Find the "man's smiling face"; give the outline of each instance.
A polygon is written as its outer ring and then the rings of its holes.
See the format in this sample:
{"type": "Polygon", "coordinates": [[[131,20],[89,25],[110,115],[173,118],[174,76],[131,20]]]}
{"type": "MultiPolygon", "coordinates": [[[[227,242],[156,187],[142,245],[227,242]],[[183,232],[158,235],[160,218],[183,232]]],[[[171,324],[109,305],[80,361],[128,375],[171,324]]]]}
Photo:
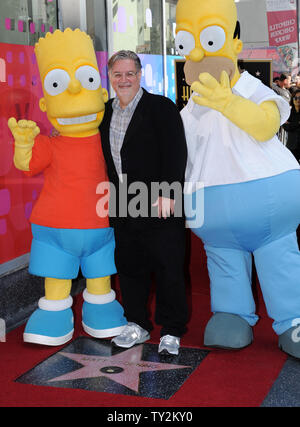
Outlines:
{"type": "Polygon", "coordinates": [[[141,76],[141,71],[136,69],[136,65],[133,59],[118,59],[113,65],[109,73],[110,79],[111,84],[119,99],[121,104],[125,106],[129,104],[133,99],[139,90],[140,86],[141,76]]]}

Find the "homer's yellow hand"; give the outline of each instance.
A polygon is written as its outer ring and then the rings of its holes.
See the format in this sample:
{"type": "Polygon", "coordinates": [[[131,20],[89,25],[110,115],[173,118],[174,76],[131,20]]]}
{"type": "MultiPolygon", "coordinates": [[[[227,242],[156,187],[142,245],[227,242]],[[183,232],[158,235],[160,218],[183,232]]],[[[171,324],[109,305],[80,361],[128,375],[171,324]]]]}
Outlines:
{"type": "Polygon", "coordinates": [[[261,142],[270,140],[278,132],[280,125],[280,114],[277,105],[275,101],[268,101],[264,102],[259,105],[249,100],[237,95],[233,94],[231,90],[229,78],[227,73],[224,70],[221,75],[220,83],[213,77],[207,73],[200,74],[199,78],[199,82],[194,82],[191,87],[193,91],[197,92],[200,96],[193,96],[194,103],[211,108],[220,112],[233,123],[251,136],[256,140],[261,142]]]}
{"type": "Polygon", "coordinates": [[[40,132],[39,128],[34,121],[21,120],[17,122],[15,118],[10,118],[8,121],[8,125],[13,135],[15,142],[14,165],[19,169],[25,171],[29,171],[29,165],[32,155],[32,148],[34,144],[34,139],[40,132]]]}
{"type": "Polygon", "coordinates": [[[234,95],[231,90],[229,76],[224,70],[221,75],[220,83],[212,76],[208,73],[201,73],[199,77],[199,82],[194,82],[190,88],[195,92],[203,96],[193,96],[194,102],[200,105],[208,107],[214,109],[223,113],[229,103],[234,95]]]}

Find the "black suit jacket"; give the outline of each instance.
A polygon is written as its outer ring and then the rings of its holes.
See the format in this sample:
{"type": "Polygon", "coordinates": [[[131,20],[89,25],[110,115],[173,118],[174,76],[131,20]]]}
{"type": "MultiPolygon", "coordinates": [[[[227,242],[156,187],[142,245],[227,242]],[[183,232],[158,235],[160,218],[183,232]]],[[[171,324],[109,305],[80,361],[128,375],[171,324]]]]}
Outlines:
{"type": "MultiPolygon", "coordinates": [[[[106,162],[109,179],[116,190],[111,192],[110,216],[111,225],[115,227],[127,225],[131,225],[133,228],[156,227],[179,224],[184,224],[182,196],[178,198],[178,194],[175,190],[175,198],[178,204],[181,204],[182,215],[178,218],[178,214],[165,220],[157,218],[157,208],[151,208],[151,204],[155,202],[158,195],[153,189],[153,183],[166,183],[171,184],[178,181],[183,191],[184,178],[187,156],[187,150],[184,129],[180,114],[175,104],[169,99],[163,96],[150,94],[143,88],[143,95],[137,106],[126,133],[121,151],[122,173],[126,175],[127,181],[121,186],[115,167],[111,152],[110,141],[110,124],[113,112],[111,98],[106,105],[105,114],[100,128],[103,151],[106,162]],[[134,189],[133,184],[141,182],[148,192],[148,203],[147,216],[144,209],[142,214],[135,218],[124,212],[124,204],[120,206],[120,196],[124,202],[127,193],[127,206],[131,203],[136,204],[140,194],[137,188],[141,188],[139,184],[134,189]],[[134,194],[128,194],[131,188],[134,194]]],[[[160,191],[160,195],[169,196],[168,192],[160,191]]]]}

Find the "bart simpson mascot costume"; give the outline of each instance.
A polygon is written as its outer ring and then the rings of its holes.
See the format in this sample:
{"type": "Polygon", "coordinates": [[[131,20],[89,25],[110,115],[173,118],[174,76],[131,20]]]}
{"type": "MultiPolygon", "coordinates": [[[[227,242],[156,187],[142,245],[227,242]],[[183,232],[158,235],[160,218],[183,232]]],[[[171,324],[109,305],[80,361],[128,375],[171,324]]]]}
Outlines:
{"type": "Polygon", "coordinates": [[[98,215],[96,211],[97,199],[96,189],[99,184],[108,180],[103,156],[98,128],[103,116],[108,95],[106,90],[101,88],[101,82],[92,41],[87,34],[78,30],[67,29],[63,32],[56,30],[53,34],[49,33],[36,44],[35,50],[45,97],[40,100],[40,109],[46,113],[50,122],[59,132],[61,136],[51,138],[39,135],[40,131],[35,122],[22,120],[17,123],[13,117],[7,122],[15,140],[14,164],[17,168],[32,176],[44,171],[44,186],[30,218],[33,237],[30,259],[29,272],[45,278],[45,296],[39,300],[38,308],[29,318],[24,333],[24,342],[55,346],[63,344],[72,338],[74,328],[73,321],[71,289],[72,279],[76,278],[80,267],[86,280],[86,288],[83,293],[84,301],[82,313],[82,321],[85,331],[92,336],[100,338],[119,335],[126,323],[121,305],[115,300],[115,292],[111,289],[110,276],[116,272],[114,261],[114,232],[109,226],[107,215],[98,215]]]}
{"type": "Polygon", "coordinates": [[[284,352],[300,358],[300,338],[299,334],[300,312],[300,256],[295,232],[300,221],[300,174],[298,162],[276,137],[280,125],[288,119],[290,112],[288,104],[260,81],[246,72],[238,74],[237,58],[242,49],[236,6],[233,0],[179,0],[177,8],[176,48],[186,58],[185,75],[194,92],[182,113],[186,134],[189,154],[185,182],[191,182],[193,189],[185,197],[187,218],[193,217],[189,207],[197,198],[197,191],[204,191],[204,206],[198,206],[199,210],[204,209],[204,224],[191,230],[204,242],[210,279],[212,316],[205,328],[204,342],[206,346],[234,349],[244,348],[253,342],[253,328],[258,319],[251,288],[252,253],[269,317],[274,319],[273,328],[279,337],[279,346],[284,352]],[[195,190],[195,183],[204,183],[204,189],[195,190]]]}

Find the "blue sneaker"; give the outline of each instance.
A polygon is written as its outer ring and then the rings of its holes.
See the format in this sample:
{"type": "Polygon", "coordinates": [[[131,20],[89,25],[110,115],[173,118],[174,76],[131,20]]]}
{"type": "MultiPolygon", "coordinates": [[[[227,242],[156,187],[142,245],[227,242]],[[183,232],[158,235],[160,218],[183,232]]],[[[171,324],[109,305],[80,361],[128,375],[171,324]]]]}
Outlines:
{"type": "Polygon", "coordinates": [[[112,289],[109,294],[103,295],[92,295],[85,289],[83,295],[84,301],[82,309],[82,325],[86,333],[95,338],[105,338],[119,335],[127,324],[127,321],[124,316],[124,311],[122,307],[115,298],[115,293],[112,289]]]}
{"type": "Polygon", "coordinates": [[[41,298],[39,301],[39,308],[34,311],[27,322],[23,336],[24,342],[44,345],[53,346],[58,346],[66,343],[72,338],[74,330],[74,322],[72,309],[70,308],[72,304],[72,297],[67,297],[69,298],[59,301],[52,301],[41,298]]]}

